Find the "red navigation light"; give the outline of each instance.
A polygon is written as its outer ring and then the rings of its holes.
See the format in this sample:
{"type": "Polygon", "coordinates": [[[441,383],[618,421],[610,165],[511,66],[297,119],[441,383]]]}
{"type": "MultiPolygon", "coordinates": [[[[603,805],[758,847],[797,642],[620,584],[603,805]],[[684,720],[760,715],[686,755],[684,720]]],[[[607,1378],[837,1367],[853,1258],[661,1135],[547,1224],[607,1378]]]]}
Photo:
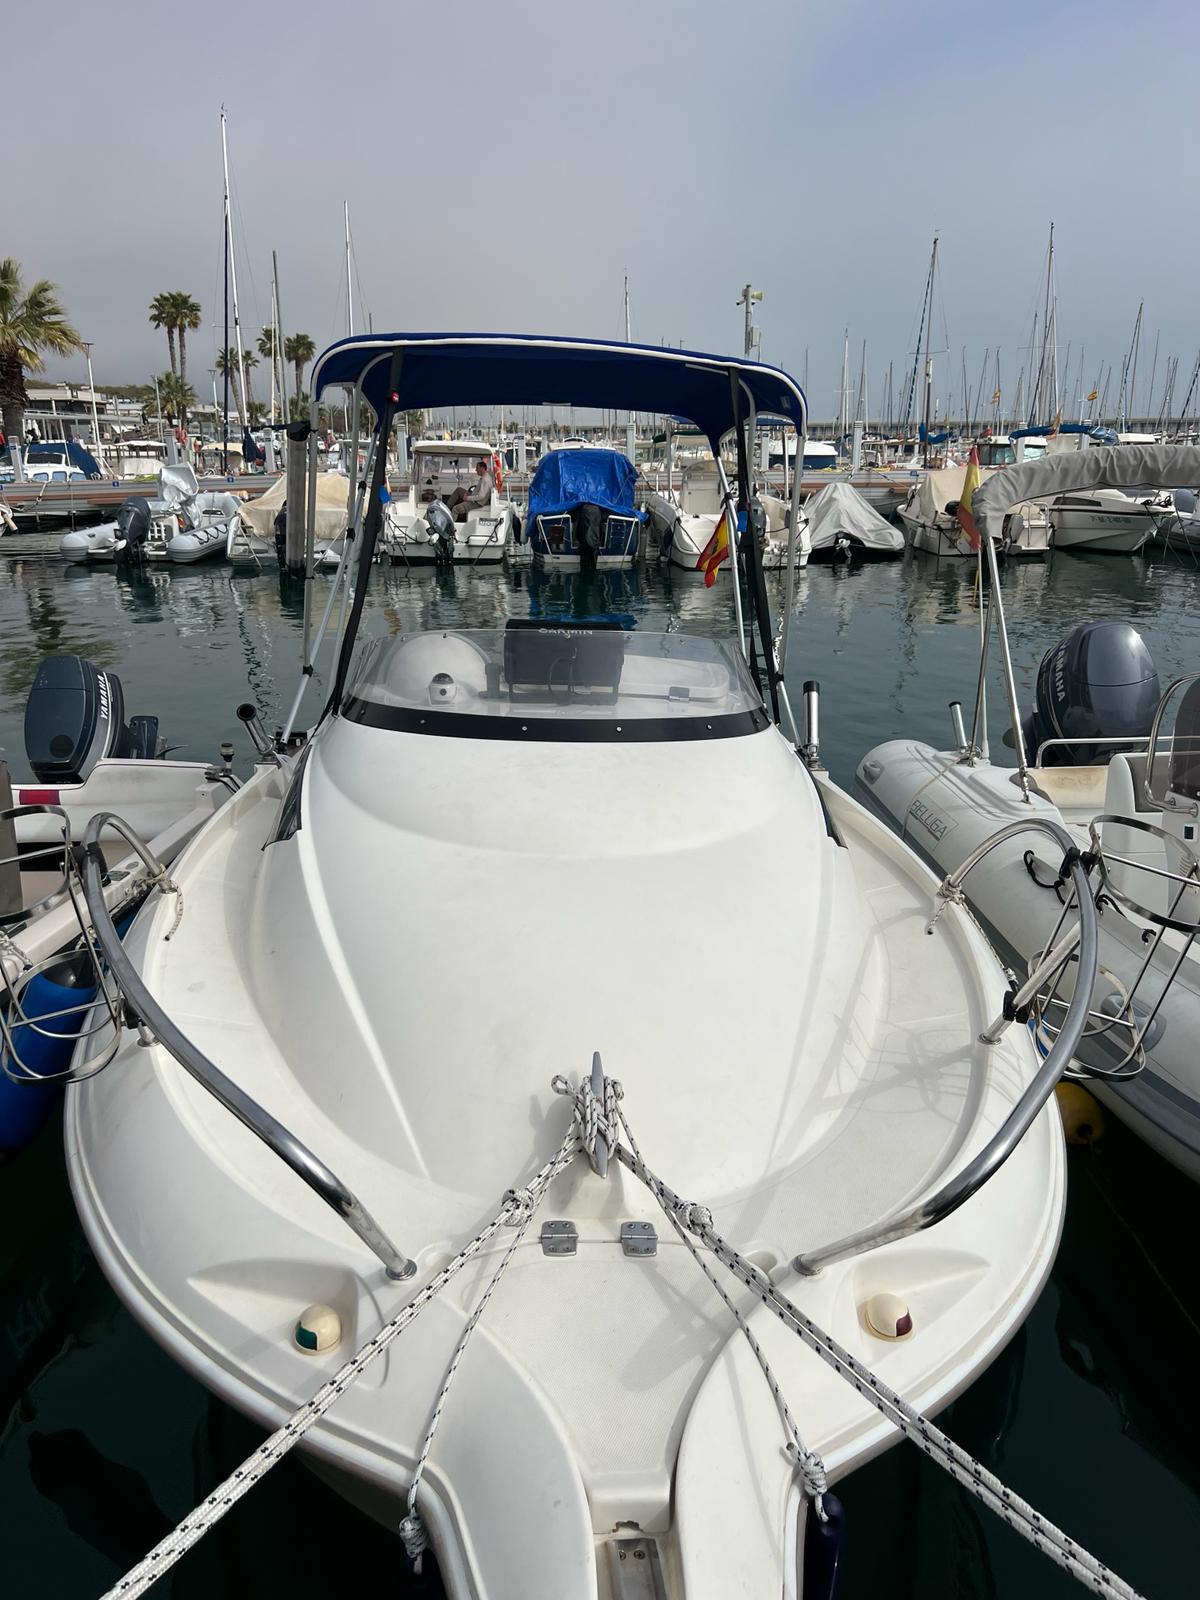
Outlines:
{"type": "Polygon", "coordinates": [[[58,805],[60,801],[60,791],[56,788],[23,788],[17,791],[17,803],[23,805],[58,805]]]}

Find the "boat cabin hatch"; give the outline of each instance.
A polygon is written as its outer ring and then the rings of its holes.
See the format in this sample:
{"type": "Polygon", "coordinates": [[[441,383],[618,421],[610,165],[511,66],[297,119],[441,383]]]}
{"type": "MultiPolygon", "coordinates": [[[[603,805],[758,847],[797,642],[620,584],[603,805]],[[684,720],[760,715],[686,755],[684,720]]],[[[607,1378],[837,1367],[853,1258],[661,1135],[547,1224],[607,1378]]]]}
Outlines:
{"type": "Polygon", "coordinates": [[[513,619],[501,630],[459,630],[407,635],[371,643],[349,688],[343,713],[348,721],[375,728],[461,737],[630,742],[736,736],[765,729],[770,722],[744,660],[736,648],[716,640],[673,633],[626,632],[615,623],[549,624],[513,619]]]}

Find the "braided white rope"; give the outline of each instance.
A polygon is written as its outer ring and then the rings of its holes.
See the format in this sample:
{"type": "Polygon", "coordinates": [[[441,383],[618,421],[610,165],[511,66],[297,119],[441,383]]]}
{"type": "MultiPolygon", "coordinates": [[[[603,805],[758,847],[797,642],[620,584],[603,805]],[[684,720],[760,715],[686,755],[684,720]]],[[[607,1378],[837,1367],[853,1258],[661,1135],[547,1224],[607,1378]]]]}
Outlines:
{"type": "Polygon", "coordinates": [[[135,1600],[166,1571],[302,1438],[345,1390],[505,1224],[516,1230],[456,1347],[431,1415],[401,1528],[406,1550],[418,1565],[429,1539],[416,1507],[417,1491],[453,1379],[471,1336],[550,1183],[583,1148],[591,1157],[595,1140],[619,1125],[629,1143],[609,1146],[617,1156],[654,1194],[670,1223],[738,1323],[766,1378],[789,1438],[788,1449],[821,1518],[826,1473],[820,1458],[806,1449],[769,1364],[744,1317],[700,1255],[688,1233],[694,1236],[788,1328],[932,1459],[1039,1550],[1094,1591],[1114,1600],[1142,1600],[1136,1591],[1014,1493],[887,1386],[784,1297],[765,1274],[716,1232],[709,1209],[683,1200],[645,1163],[620,1104],[624,1092],[618,1080],[605,1078],[602,1113],[589,1086],[572,1090],[564,1077],[554,1079],[555,1091],[574,1097],[572,1123],[555,1156],[543,1166],[524,1190],[509,1190],[496,1214],[436,1276],[324,1384],[322,1388],[101,1599],[135,1600]]]}
{"type": "MultiPolygon", "coordinates": [[[[399,1525],[399,1531],[416,1574],[421,1572],[423,1555],[429,1544],[428,1532],[417,1508],[417,1498],[439,1422],[454,1379],[472,1334],[501,1280],[517,1247],[521,1242],[544,1193],[544,1187],[534,1194],[532,1189],[507,1192],[504,1202],[512,1208],[507,1219],[514,1231],[497,1267],[465,1327],[447,1369],[435,1402],[407,1496],[407,1513],[399,1525]]],[[[574,1124],[560,1154],[566,1153],[566,1160],[571,1160],[579,1147],[574,1124]]]]}
{"type": "Polygon", "coordinates": [[[497,1212],[438,1274],[368,1341],[305,1403],[164,1539],[102,1596],[102,1600],[135,1600],[180,1559],[258,1481],[294,1447],[376,1357],[380,1355],[497,1232],[525,1209],[523,1196],[540,1197],[553,1179],[573,1160],[579,1145],[574,1123],[555,1156],[542,1167],[524,1191],[509,1191],[497,1212]]]}
{"type": "Polygon", "coordinates": [[[622,1118],[631,1148],[619,1147],[617,1156],[649,1187],[674,1223],[683,1222],[733,1275],[758,1293],[760,1302],[920,1449],[1043,1554],[1095,1592],[1117,1600],[1142,1600],[1140,1594],[1011,1490],[802,1313],[771,1282],[770,1278],[716,1232],[707,1208],[687,1203],[646,1166],[622,1118]]]}

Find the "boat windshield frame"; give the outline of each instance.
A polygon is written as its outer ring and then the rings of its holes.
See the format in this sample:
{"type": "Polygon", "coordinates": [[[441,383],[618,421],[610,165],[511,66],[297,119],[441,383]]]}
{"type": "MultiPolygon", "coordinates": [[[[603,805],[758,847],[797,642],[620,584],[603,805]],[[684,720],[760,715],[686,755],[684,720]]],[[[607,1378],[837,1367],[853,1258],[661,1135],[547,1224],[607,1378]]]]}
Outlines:
{"type": "Polygon", "coordinates": [[[376,729],[441,736],[526,742],[643,743],[738,737],[763,731],[772,723],[743,657],[734,647],[709,636],[621,629],[618,625],[511,621],[504,629],[440,629],[371,640],[361,651],[348,683],[341,714],[347,722],[376,729]]]}
{"type": "MultiPolygon", "coordinates": [[[[615,342],[546,336],[399,333],[346,339],[330,347],[315,363],[311,383],[305,577],[311,577],[319,398],[330,386],[351,390],[354,431],[349,487],[349,525],[339,572],[352,596],[339,621],[334,677],[324,716],[342,711],[385,503],[387,443],[396,416],[407,410],[453,404],[572,404],[689,417],[700,425],[715,456],[729,529],[750,528],[752,507],[750,448],[760,413],[791,421],[802,452],[807,430],[807,402],[799,385],[786,372],[747,359],[615,342]],[[375,417],[368,458],[360,479],[357,446],[359,417],[365,406],[375,417]],[[732,486],[720,460],[720,439],[732,429],[737,443],[737,473],[732,486]]],[[[798,472],[795,476],[784,604],[778,641],[773,632],[758,540],[744,535],[729,540],[737,643],[769,702],[771,720],[784,726],[798,748],[800,734],[788,700],[784,679],[800,524],[798,472]]],[[[310,649],[311,585],[306,583],[303,678],[289,722],[293,721],[314,660],[310,649]]]]}

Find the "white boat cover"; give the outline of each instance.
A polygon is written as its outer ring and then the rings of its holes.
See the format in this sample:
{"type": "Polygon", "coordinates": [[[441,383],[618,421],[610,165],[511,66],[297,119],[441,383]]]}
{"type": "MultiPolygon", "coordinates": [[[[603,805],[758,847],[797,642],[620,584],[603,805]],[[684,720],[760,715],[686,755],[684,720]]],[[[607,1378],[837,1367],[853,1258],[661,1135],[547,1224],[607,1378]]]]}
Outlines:
{"type": "Polygon", "coordinates": [[[972,510],[981,536],[1002,537],[1005,514],[1015,505],[1029,499],[1044,499],[1091,488],[1133,489],[1145,486],[1151,489],[1200,486],[1200,447],[1175,445],[1125,445],[1053,454],[996,470],[973,497],[972,510]]]}
{"type": "MultiPolygon", "coordinates": [[[[324,472],[316,475],[316,520],[315,537],[319,542],[339,538],[346,528],[349,481],[345,475],[335,472],[324,472]]],[[[266,493],[241,507],[241,516],[260,537],[269,538],[273,535],[275,517],[286,497],[286,474],[282,474],[266,493]]]]}
{"type": "Polygon", "coordinates": [[[890,553],[901,553],[906,545],[903,532],[882,517],[851,484],[839,481],[830,483],[808,499],[804,506],[808,517],[812,550],[833,546],[839,533],[847,534],[867,549],[890,553]]]}
{"type": "MultiPolygon", "coordinates": [[[[966,465],[928,470],[918,481],[915,492],[905,506],[905,514],[912,519],[926,525],[934,525],[938,517],[948,517],[947,506],[960,501],[964,492],[966,465]]],[[[993,475],[997,468],[980,468],[981,483],[993,475]]],[[[1005,506],[1006,511],[1011,503],[1006,501],[1005,506]]],[[[978,506],[978,498],[972,503],[978,506]]]]}

